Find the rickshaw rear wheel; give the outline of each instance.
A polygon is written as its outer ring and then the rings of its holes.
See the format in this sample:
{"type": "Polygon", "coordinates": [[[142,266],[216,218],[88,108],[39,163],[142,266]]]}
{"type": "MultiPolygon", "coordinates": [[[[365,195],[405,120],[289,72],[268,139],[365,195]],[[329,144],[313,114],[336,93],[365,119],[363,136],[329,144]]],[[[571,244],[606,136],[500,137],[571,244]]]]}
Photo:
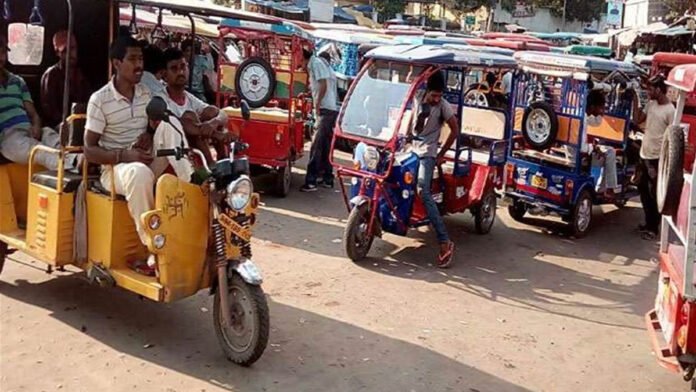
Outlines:
{"type": "Polygon", "coordinates": [[[582,238],[588,233],[591,226],[592,218],[592,196],[588,190],[582,191],[573,207],[573,211],[568,223],[569,225],[569,234],[577,238],[582,238]]]}
{"type": "Polygon", "coordinates": [[[480,204],[474,210],[474,216],[476,232],[483,235],[489,233],[495,221],[496,215],[497,199],[496,194],[492,191],[488,191],[482,199],[480,204]]]}
{"type": "Polygon", "coordinates": [[[515,200],[512,204],[508,206],[508,213],[514,220],[518,222],[522,222],[525,215],[527,211],[527,205],[521,201],[515,200]]]}
{"type": "Polygon", "coordinates": [[[286,197],[289,193],[291,189],[292,177],[292,161],[287,161],[285,166],[277,168],[275,176],[274,181],[273,191],[275,195],[282,198],[286,197]]]}
{"type": "Polygon", "coordinates": [[[2,273],[4,266],[7,254],[8,254],[8,245],[4,242],[0,241],[0,274],[2,273]]]}
{"type": "Polygon", "coordinates": [[[229,327],[225,326],[222,316],[220,295],[225,295],[218,289],[215,294],[214,301],[214,328],[220,345],[226,356],[230,361],[242,366],[249,366],[259,359],[267,347],[270,327],[269,310],[265,295],[261,287],[247,283],[236,273],[229,278],[229,289],[230,311],[233,325],[229,327]]]}
{"type": "Polygon", "coordinates": [[[368,218],[369,212],[367,208],[358,206],[353,208],[349,216],[344,232],[343,241],[347,256],[354,262],[358,262],[365,258],[370,249],[374,239],[374,233],[367,233],[368,227],[368,218]]]}
{"type": "Polygon", "coordinates": [[[678,210],[683,183],[684,132],[680,126],[670,126],[667,130],[662,146],[661,155],[658,165],[658,174],[656,194],[658,208],[663,215],[673,216],[678,210]]]}

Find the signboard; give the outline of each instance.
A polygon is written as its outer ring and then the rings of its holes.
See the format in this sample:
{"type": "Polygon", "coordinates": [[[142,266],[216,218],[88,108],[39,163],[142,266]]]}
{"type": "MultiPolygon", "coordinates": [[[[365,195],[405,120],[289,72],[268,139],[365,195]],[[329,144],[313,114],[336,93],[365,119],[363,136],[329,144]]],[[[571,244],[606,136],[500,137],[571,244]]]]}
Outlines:
{"type": "Polygon", "coordinates": [[[469,26],[474,26],[476,22],[476,17],[473,15],[467,15],[465,18],[465,24],[469,26]]]}
{"type": "Polygon", "coordinates": [[[619,0],[609,0],[607,3],[607,13],[606,24],[615,26],[620,27],[622,26],[623,6],[623,2],[619,0]]]}
{"type": "Polygon", "coordinates": [[[310,22],[316,22],[333,23],[334,11],[334,0],[309,0],[308,5],[310,12],[310,22]]]}
{"type": "Polygon", "coordinates": [[[512,12],[512,16],[516,18],[525,17],[534,17],[535,13],[533,6],[525,1],[518,0],[515,4],[515,8],[512,12]]]}

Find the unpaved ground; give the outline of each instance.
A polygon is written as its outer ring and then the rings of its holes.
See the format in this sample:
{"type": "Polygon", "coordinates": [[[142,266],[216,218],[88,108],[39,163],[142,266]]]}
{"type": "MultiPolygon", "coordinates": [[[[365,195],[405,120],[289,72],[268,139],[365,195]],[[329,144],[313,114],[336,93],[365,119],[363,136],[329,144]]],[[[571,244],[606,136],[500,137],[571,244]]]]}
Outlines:
{"type": "MultiPolygon", "coordinates": [[[[656,285],[655,244],[641,241],[632,230],[642,217],[635,203],[622,210],[607,208],[604,214],[597,210],[594,231],[585,239],[577,241],[512,221],[502,209],[493,231],[487,237],[473,234],[473,221],[468,214],[446,219],[458,247],[455,267],[443,272],[433,268],[433,234],[413,231],[407,239],[387,235],[384,241],[376,241],[369,260],[357,266],[346,259],[339,241],[346,215],[339,193],[323,189],[314,194],[293,193],[285,200],[267,197],[256,232],[255,257],[265,276],[264,289],[269,294],[272,328],[270,345],[261,360],[247,370],[224,361],[212,330],[212,300],[205,293],[168,306],[142,300],[126,292],[89,286],[75,273],[44,274],[41,264],[15,254],[0,278],[0,390],[5,391],[380,391],[453,391],[476,392],[537,391],[686,391],[680,377],[660,368],[652,356],[642,318],[653,302],[656,285]]],[[[302,172],[298,169],[295,180],[299,184],[302,172]]]]}

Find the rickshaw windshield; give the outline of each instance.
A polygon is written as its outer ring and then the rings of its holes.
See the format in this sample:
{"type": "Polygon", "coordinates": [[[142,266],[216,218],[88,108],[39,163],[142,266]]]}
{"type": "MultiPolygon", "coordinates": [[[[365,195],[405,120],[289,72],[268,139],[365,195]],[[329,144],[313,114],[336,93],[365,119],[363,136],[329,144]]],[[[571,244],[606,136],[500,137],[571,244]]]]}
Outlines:
{"type": "Polygon", "coordinates": [[[392,63],[385,61],[375,61],[357,82],[345,108],[340,126],[343,133],[384,141],[390,140],[394,134],[396,124],[401,115],[400,111],[403,103],[407,97],[410,85],[423,71],[424,67],[400,63],[392,63]]]}

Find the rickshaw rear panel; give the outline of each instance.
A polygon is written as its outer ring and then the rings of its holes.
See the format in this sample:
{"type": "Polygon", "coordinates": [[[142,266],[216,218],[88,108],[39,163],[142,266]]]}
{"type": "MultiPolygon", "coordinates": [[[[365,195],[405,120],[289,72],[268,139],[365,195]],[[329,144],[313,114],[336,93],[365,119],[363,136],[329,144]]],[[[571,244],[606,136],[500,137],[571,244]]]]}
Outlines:
{"type": "Polygon", "coordinates": [[[5,233],[18,230],[17,220],[26,221],[27,213],[27,206],[28,186],[27,182],[28,174],[28,166],[14,163],[5,163],[0,165],[0,233],[5,233]]]}

